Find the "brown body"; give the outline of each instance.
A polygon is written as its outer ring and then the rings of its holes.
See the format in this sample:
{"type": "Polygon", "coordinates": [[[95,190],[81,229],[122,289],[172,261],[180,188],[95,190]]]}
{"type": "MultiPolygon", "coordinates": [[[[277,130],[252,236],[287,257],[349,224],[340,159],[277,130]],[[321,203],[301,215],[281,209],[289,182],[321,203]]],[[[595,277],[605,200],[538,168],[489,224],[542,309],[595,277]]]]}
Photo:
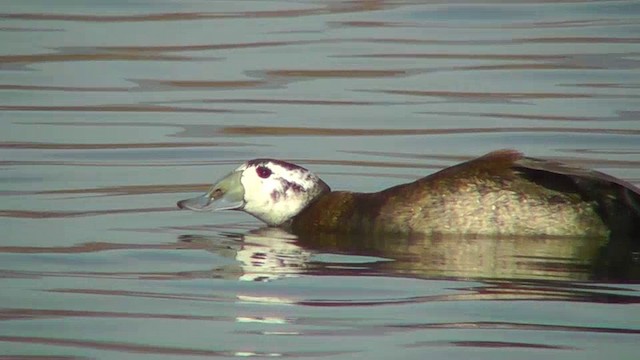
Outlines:
{"type": "Polygon", "coordinates": [[[377,193],[325,192],[285,224],[295,232],[386,233],[411,234],[455,234],[557,236],[592,236],[603,237],[615,232],[626,237],[640,237],[640,190],[631,185],[599,172],[567,166],[559,163],[523,157],[519,152],[505,150],[493,152],[481,157],[443,170],[414,182],[393,187],[377,193]]]}

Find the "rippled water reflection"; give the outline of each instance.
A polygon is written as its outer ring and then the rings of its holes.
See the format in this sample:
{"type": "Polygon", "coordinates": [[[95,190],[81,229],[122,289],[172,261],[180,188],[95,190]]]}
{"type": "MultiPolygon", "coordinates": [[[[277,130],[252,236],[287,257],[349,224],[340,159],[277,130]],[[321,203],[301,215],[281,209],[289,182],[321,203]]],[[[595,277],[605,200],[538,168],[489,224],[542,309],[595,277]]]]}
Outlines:
{"type": "Polygon", "coordinates": [[[246,159],[275,156],[313,169],[335,189],[377,191],[498,148],[516,148],[532,156],[553,158],[596,169],[640,185],[640,61],[640,4],[630,1],[466,3],[390,1],[201,1],[93,2],[4,2],[0,14],[0,213],[0,282],[0,357],[55,358],[295,357],[324,358],[592,358],[636,359],[639,332],[637,253],[622,243],[611,245],[584,239],[427,239],[296,237],[268,228],[242,213],[197,214],[177,211],[175,201],[199,191],[246,159]]]}

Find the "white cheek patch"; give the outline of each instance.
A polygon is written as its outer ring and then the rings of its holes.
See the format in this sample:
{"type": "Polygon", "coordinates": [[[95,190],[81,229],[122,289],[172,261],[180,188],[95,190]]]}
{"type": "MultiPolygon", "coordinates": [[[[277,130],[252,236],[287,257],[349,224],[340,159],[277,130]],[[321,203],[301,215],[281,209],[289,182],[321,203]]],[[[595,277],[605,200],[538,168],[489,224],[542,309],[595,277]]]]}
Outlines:
{"type": "Polygon", "coordinates": [[[258,176],[256,172],[256,166],[243,165],[238,170],[244,169],[241,180],[244,189],[245,211],[255,216],[270,225],[278,225],[295,215],[305,207],[309,200],[308,190],[314,186],[316,182],[314,174],[302,169],[288,169],[270,162],[269,167],[273,172],[271,176],[265,179],[258,176]]]}

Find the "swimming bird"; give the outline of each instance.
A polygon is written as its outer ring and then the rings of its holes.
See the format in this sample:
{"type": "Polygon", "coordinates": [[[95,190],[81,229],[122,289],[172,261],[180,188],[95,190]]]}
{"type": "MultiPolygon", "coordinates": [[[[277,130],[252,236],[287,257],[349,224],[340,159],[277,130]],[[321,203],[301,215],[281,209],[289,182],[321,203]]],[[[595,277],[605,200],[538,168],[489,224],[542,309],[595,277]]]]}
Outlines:
{"type": "Polygon", "coordinates": [[[199,211],[212,210],[240,210],[250,214],[271,226],[281,227],[296,233],[317,232],[361,234],[468,234],[498,236],[610,236],[614,233],[624,236],[640,238],[640,189],[624,181],[600,172],[552,161],[526,157],[516,150],[498,150],[477,158],[442,170],[412,182],[395,186],[379,192],[367,193],[331,190],[325,182],[306,168],[283,161],[271,159],[254,159],[246,162],[215,184],[203,196],[177,202],[179,208],[199,211]]]}

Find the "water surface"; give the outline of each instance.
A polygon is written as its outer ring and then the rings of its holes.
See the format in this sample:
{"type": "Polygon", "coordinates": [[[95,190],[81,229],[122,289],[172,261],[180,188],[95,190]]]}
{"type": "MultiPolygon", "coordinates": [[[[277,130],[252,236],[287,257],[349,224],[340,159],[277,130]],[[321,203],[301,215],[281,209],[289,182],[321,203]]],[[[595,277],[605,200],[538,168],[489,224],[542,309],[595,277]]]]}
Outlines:
{"type": "Polygon", "coordinates": [[[516,148],[531,156],[555,159],[593,168],[640,185],[640,5],[633,1],[500,2],[324,1],[91,1],[4,1],[0,13],[0,119],[0,252],[0,356],[31,358],[81,358],[116,359],[278,357],[307,358],[480,358],[636,359],[640,337],[639,292],[636,257],[625,246],[606,253],[601,242],[582,239],[438,239],[298,238],[263,225],[243,213],[198,214],[178,211],[174,202],[206,189],[208,184],[250,158],[272,157],[296,162],[316,172],[335,189],[378,191],[499,148],[516,148]]]}

